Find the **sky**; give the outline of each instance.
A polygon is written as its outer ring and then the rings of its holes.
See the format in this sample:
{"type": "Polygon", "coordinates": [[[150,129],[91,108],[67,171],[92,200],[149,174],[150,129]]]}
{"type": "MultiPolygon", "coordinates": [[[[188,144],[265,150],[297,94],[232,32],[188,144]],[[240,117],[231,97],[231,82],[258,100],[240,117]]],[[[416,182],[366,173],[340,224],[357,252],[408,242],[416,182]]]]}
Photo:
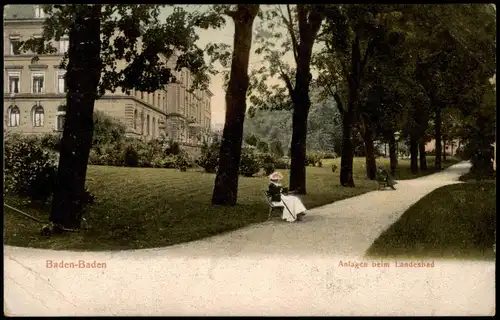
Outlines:
{"type": "MultiPolygon", "coordinates": [[[[211,101],[212,111],[212,125],[216,128],[222,128],[225,117],[225,91],[223,87],[223,76],[220,74],[211,77],[210,91],[214,94],[211,101]]],[[[208,44],[212,42],[217,43],[224,43],[233,46],[234,28],[234,24],[231,18],[225,16],[227,23],[223,28],[215,30],[216,29],[209,29],[207,30],[199,29],[198,34],[200,38],[197,44],[200,48],[204,48],[208,44]]],[[[252,46],[249,64],[249,73],[252,68],[259,68],[261,65],[262,57],[254,53],[255,47],[252,46]]],[[[208,9],[209,5],[182,5],[186,10],[191,12],[195,11],[202,12],[208,9]]],[[[166,17],[171,12],[172,8],[171,7],[162,8],[162,15],[160,18],[166,17]]],[[[291,55],[289,56],[285,56],[284,59],[292,65],[295,64],[291,55]]],[[[253,29],[255,29],[258,23],[257,18],[254,22],[253,29]]]]}

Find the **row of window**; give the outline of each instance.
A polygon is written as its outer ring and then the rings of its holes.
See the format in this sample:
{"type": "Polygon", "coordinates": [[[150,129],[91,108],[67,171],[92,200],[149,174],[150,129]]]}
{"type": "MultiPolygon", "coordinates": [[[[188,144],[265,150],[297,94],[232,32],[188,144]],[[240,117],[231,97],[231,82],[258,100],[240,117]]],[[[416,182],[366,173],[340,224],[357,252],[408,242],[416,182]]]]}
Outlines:
{"type": "Polygon", "coordinates": [[[139,120],[139,114],[137,109],[135,109],[134,112],[133,129],[137,130],[139,126],[141,129],[141,134],[151,135],[156,136],[157,134],[157,128],[159,131],[160,127],[160,119],[156,119],[155,117],[150,118],[150,115],[146,115],[145,119],[143,114],[142,113],[139,120]],[[146,124],[146,132],[144,132],[144,124],[146,124]],[[140,119],[140,124],[139,122],[140,119]]]}
{"type": "MultiPolygon", "coordinates": [[[[44,108],[39,104],[32,107],[31,114],[31,119],[33,127],[44,127],[44,108]]],[[[15,105],[11,105],[8,109],[8,127],[20,127],[20,111],[19,107],[15,105]]],[[[56,130],[62,130],[64,125],[64,118],[66,113],[65,112],[64,106],[59,106],[57,110],[56,120],[56,130]]]]}
{"type": "MultiPolygon", "coordinates": [[[[45,72],[31,72],[31,93],[45,93],[45,72]]],[[[9,93],[21,93],[21,72],[8,72],[8,83],[9,87],[8,89],[9,93]]],[[[56,75],[56,81],[57,93],[66,93],[66,86],[65,75],[64,71],[59,71],[56,75]]]]}
{"type": "MultiPolygon", "coordinates": [[[[20,47],[21,41],[21,40],[20,36],[11,36],[9,37],[10,43],[10,55],[21,55],[20,47]]],[[[60,54],[64,54],[68,51],[69,45],[69,38],[65,37],[62,37],[59,41],[59,46],[58,51],[60,54]]],[[[34,38],[39,39],[43,38],[42,37],[41,35],[35,35],[34,38]]]]}

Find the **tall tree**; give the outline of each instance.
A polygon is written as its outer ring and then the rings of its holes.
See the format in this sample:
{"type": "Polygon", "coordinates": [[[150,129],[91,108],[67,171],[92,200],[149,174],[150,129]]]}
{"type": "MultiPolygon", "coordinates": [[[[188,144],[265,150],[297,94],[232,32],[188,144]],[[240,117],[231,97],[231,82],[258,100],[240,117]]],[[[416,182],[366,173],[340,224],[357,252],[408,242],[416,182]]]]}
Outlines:
{"type": "Polygon", "coordinates": [[[267,16],[263,21],[266,25],[261,27],[257,35],[259,46],[255,52],[259,54],[264,53],[264,58],[270,64],[254,72],[253,93],[250,99],[254,107],[266,109],[292,109],[293,113],[291,149],[291,163],[289,188],[299,194],[306,194],[306,169],[305,165],[308,116],[311,104],[309,93],[310,84],[312,79],[311,70],[311,61],[314,44],[324,18],[324,11],[325,5],[311,5],[299,4],[294,6],[286,5],[286,10],[280,6],[274,6],[266,12],[267,16]],[[284,86],[274,85],[269,88],[266,84],[267,79],[277,76],[284,82],[284,86]],[[292,53],[296,67],[291,67],[281,58],[288,53],[292,53]],[[275,31],[275,26],[280,26],[286,30],[284,35],[279,31],[275,31]],[[281,39],[281,48],[276,48],[276,42],[281,39]]]}
{"type": "MultiPolygon", "coordinates": [[[[383,41],[388,31],[387,24],[392,18],[393,7],[389,5],[378,5],[374,4],[368,5],[346,4],[348,5],[329,5],[326,11],[326,25],[320,37],[325,45],[325,49],[321,54],[322,58],[315,61],[333,61],[333,63],[322,63],[322,70],[330,70],[327,77],[322,77],[327,83],[330,77],[339,80],[334,87],[327,85],[335,99],[342,115],[343,138],[342,145],[340,181],[341,186],[354,187],[353,170],[354,149],[352,135],[354,128],[362,116],[359,111],[360,95],[362,89],[365,69],[368,61],[373,55],[377,46],[383,41]]],[[[371,128],[361,128],[366,137],[371,136],[371,128]]],[[[369,121],[365,117],[364,122],[368,127],[369,121]]]]}
{"type": "Polygon", "coordinates": [[[212,199],[212,205],[235,205],[237,200],[239,165],[241,156],[241,150],[243,135],[243,129],[246,110],[246,99],[249,82],[248,69],[250,52],[252,41],[252,30],[254,21],[259,11],[259,4],[250,5],[240,4],[233,9],[227,9],[222,12],[231,17],[234,23],[235,27],[233,50],[230,76],[226,96],[226,114],[219,159],[219,169],[216,176],[212,199]]]}
{"type": "Polygon", "coordinates": [[[45,5],[44,9],[47,15],[44,24],[42,39],[31,38],[22,44],[22,50],[28,50],[40,54],[55,52],[50,40],[58,41],[64,35],[69,35],[69,49],[62,62],[60,67],[67,70],[66,79],[68,89],[66,117],[61,144],[57,186],[52,202],[50,221],[57,225],[70,229],[78,229],[80,224],[87,166],[93,133],[93,113],[95,101],[109,90],[113,92],[118,88],[128,93],[133,89],[148,92],[153,92],[176,80],[166,62],[177,51],[182,52],[177,58],[176,69],[189,68],[195,76],[195,85],[207,85],[206,67],[203,58],[203,51],[194,45],[197,38],[192,25],[186,23],[188,16],[184,10],[178,8],[161,23],[159,17],[161,5],[134,5],[70,4],[68,5],[45,5]],[[125,59],[126,65],[123,69],[117,69],[117,63],[125,59]]]}

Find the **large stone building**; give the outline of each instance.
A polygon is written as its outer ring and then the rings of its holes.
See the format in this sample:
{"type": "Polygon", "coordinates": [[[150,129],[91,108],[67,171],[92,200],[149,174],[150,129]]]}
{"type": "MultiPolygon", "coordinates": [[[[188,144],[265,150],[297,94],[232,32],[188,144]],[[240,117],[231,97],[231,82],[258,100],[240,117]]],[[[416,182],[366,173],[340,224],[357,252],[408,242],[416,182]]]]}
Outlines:
{"type": "MultiPolygon", "coordinates": [[[[65,90],[64,71],[58,67],[64,54],[68,49],[69,40],[63,37],[59,42],[54,42],[58,52],[54,54],[41,55],[36,63],[32,62],[32,54],[19,52],[16,47],[20,41],[42,35],[44,12],[38,5],[8,5],[4,11],[4,117],[5,131],[32,134],[61,131],[64,120],[65,90]]],[[[105,112],[127,125],[127,135],[132,136],[154,138],[164,134],[178,141],[193,144],[198,144],[211,127],[211,92],[198,90],[190,94],[187,89],[191,83],[191,75],[187,69],[174,73],[179,81],[153,93],[134,91],[129,95],[122,93],[120,88],[114,93],[108,92],[95,103],[95,109],[105,112]]],[[[168,63],[173,65],[173,58],[168,63]]]]}

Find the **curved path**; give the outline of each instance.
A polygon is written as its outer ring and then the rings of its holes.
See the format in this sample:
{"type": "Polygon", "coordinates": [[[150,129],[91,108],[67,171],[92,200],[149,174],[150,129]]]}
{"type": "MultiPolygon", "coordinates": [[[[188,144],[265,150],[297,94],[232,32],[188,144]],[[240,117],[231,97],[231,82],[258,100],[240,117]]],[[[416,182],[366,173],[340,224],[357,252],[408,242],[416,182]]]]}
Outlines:
{"type": "Polygon", "coordinates": [[[434,268],[408,268],[396,267],[396,261],[383,261],[386,266],[374,266],[374,261],[364,258],[364,253],[378,236],[394,222],[411,205],[436,188],[458,182],[458,177],[469,170],[471,164],[462,162],[439,173],[413,180],[399,181],[397,190],[375,191],[310,210],[303,222],[290,224],[279,221],[271,221],[210,238],[164,248],[110,252],[76,252],[33,249],[4,246],[5,314],[54,316],[63,315],[93,316],[104,315],[290,315],[493,315],[495,311],[494,292],[494,262],[466,262],[434,261],[434,268]],[[78,264],[80,260],[107,264],[105,268],[47,268],[48,261],[78,264]],[[353,263],[365,261],[368,266],[360,268],[340,266],[349,262],[353,263]]]}

